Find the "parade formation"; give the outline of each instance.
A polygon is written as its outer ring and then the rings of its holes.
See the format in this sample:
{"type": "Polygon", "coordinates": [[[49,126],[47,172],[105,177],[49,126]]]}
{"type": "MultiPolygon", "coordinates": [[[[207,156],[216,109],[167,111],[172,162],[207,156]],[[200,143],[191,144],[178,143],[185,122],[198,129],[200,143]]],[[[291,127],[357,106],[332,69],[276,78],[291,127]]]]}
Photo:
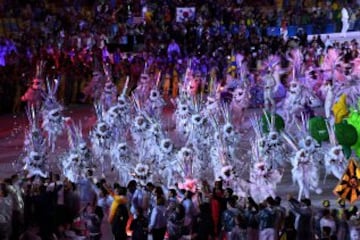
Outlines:
{"type": "MultiPolygon", "coordinates": [[[[196,62],[189,58],[184,76],[174,88],[179,92],[164,99],[164,89],[160,81],[162,74],[160,70],[151,77],[147,62],[134,91],[128,92],[129,76],[125,81],[122,89],[119,93],[111,79],[112,74],[108,64],[104,63],[103,68],[95,71],[89,84],[94,86],[91,97],[96,118],[89,132],[82,131],[82,122],[77,123],[63,113],[63,107],[55,96],[60,79],[50,79],[39,75],[32,81],[40,86],[31,86],[22,98],[28,102],[26,109],[30,129],[25,133],[23,168],[29,178],[48,178],[50,171],[47,155],[55,150],[57,136],[67,134],[68,150],[57,156],[55,169],[68,180],[75,183],[85,178],[97,179],[115,176],[113,180],[124,186],[134,179],[138,184],[138,191],[145,191],[148,181],[166,190],[177,189],[191,192],[196,200],[204,182],[221,182],[223,187],[232,190],[234,195],[243,198],[251,198],[257,205],[277,195],[277,184],[281,182],[284,171],[290,171],[294,182],[298,188],[297,200],[310,199],[312,193],[321,194],[320,182],[332,175],[341,181],[351,159],[358,159],[358,135],[357,106],[358,86],[357,57],[347,61],[339,49],[332,47],[328,48],[319,67],[310,69],[318,75],[315,80],[309,76],[301,48],[295,46],[287,53],[287,67],[281,64],[281,55],[271,55],[263,60],[259,70],[263,96],[258,111],[248,114],[250,103],[255,96],[251,95],[252,81],[245,57],[238,53],[230,58],[242,59],[237,63],[228,62],[229,68],[225,82],[214,80],[211,85],[203,81],[196,70],[196,62]],[[250,149],[243,148],[251,145],[250,149]]],[[[345,200],[354,201],[350,196],[345,195],[345,200]]]]}
{"type": "MultiPolygon", "coordinates": [[[[82,35],[68,48],[64,32],[58,31],[56,40],[46,46],[46,50],[33,60],[26,90],[19,88],[14,103],[14,111],[27,117],[22,147],[12,164],[14,176],[0,180],[0,239],[87,239],[91,240],[112,239],[103,229],[106,222],[115,240],[138,239],[226,239],[230,240],[241,239],[300,239],[359,239],[359,218],[356,204],[360,197],[360,87],[360,54],[357,40],[339,42],[328,38],[324,43],[320,35],[309,41],[302,29],[290,38],[285,31],[279,36],[265,36],[255,23],[240,21],[245,30],[231,30],[232,23],[225,27],[214,17],[213,25],[206,25],[207,8],[177,7],[175,23],[152,20],[150,4],[143,4],[143,17],[139,23],[128,22],[126,40],[145,45],[140,49],[127,49],[122,41],[115,42],[115,17],[121,18],[117,11],[109,10],[110,4],[100,1],[94,11],[99,26],[105,28],[112,18],[114,25],[107,31],[94,30],[85,20],[78,27],[82,35]],[[318,215],[310,206],[314,195],[329,195],[328,190],[335,178],[338,183],[331,186],[333,199],[341,208],[334,214],[329,212],[330,202],[326,199],[318,215]],[[69,110],[75,102],[94,114],[89,118],[74,117],[69,110]],[[281,198],[285,190],[278,190],[280,184],[292,185],[294,196],[288,193],[286,209],[281,198]],[[163,36],[155,27],[168,30],[163,36]],[[143,36],[142,27],[149,33],[143,36]],[[142,36],[148,39],[140,43],[142,36]]],[[[344,39],[349,28],[348,9],[344,3],[340,12],[342,25],[341,34],[344,39]]],[[[123,3],[128,7],[125,12],[132,16],[132,3],[123,3]]],[[[243,4],[233,2],[226,11],[243,4]]]]}
{"type": "MultiPolygon", "coordinates": [[[[98,70],[89,84],[103,87],[94,89],[99,92],[92,96],[96,118],[93,128],[87,133],[83,133],[80,122],[76,123],[62,113],[63,107],[55,97],[59,79],[41,79],[40,75],[33,81],[42,83],[38,89],[43,94],[29,93],[34,89],[32,85],[22,98],[29,102],[26,109],[29,120],[29,130],[25,137],[24,152],[24,168],[31,177],[39,172],[43,176],[49,175],[49,168],[46,162],[46,153],[54,151],[58,134],[68,134],[68,151],[60,157],[58,167],[60,172],[70,179],[79,179],[90,169],[95,170],[99,177],[106,176],[107,171],[118,171],[119,184],[124,185],[132,179],[136,179],[135,169],[140,165],[147,169],[146,180],[160,184],[167,189],[188,180],[196,180],[200,183],[204,179],[212,181],[222,180],[239,195],[255,197],[250,190],[254,185],[264,190],[256,193],[257,202],[261,202],[269,196],[275,197],[276,185],[281,179],[282,172],[291,166],[294,181],[299,185],[299,201],[301,196],[310,197],[310,190],[321,192],[317,187],[320,179],[319,169],[324,168],[326,175],[332,174],[340,180],[347,166],[347,159],[358,156],[354,146],[357,142],[357,122],[346,120],[350,114],[357,114],[358,78],[356,63],[360,61],[356,58],[347,63],[338,49],[331,47],[327,51],[320,66],[315,70],[319,75],[316,81],[303,74],[309,70],[305,67],[303,54],[299,48],[290,49],[287,58],[289,67],[285,68],[280,64],[281,56],[272,55],[264,60],[260,70],[263,89],[263,109],[252,116],[246,115],[252,97],[250,77],[251,73],[247,68],[245,59],[235,65],[235,73],[229,72],[225,83],[214,80],[213,86],[205,85],[194,70],[196,65],[189,61],[184,77],[175,88],[179,89],[178,94],[165,101],[160,83],[161,71],[150,78],[146,64],[135,91],[128,93],[129,76],[120,93],[113,85],[108,65],[104,64],[103,71],[98,70]],[[242,142],[249,141],[252,148],[244,152],[242,142]],[[245,138],[245,132],[250,130],[254,131],[254,136],[245,138]],[[280,80],[283,75],[287,79],[283,84],[280,80]],[[314,88],[314,84],[318,84],[318,92],[314,88]],[[225,94],[231,96],[230,100],[224,97],[225,94]],[[170,113],[164,113],[166,107],[170,113]],[[339,141],[350,141],[345,144],[339,141]]],[[[239,59],[245,58],[238,53],[235,57],[239,59]]]]}

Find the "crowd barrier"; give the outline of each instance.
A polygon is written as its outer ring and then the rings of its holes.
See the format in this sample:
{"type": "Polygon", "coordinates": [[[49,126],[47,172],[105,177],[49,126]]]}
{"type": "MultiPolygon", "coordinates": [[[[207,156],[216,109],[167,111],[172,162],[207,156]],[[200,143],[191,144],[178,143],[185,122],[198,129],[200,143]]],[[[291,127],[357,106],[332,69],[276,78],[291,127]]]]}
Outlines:
{"type": "MultiPolygon", "coordinates": [[[[329,23],[327,24],[326,24],[320,28],[315,29],[315,26],[312,24],[298,26],[294,25],[287,26],[288,36],[289,37],[297,36],[296,35],[300,30],[304,32],[308,35],[317,34],[326,34],[335,33],[336,31],[336,24],[334,23],[329,23]]],[[[279,27],[268,27],[266,32],[268,36],[280,36],[281,34],[281,28],[279,27]]]]}
{"type": "MultiPolygon", "coordinates": [[[[296,35],[300,30],[304,31],[307,35],[318,34],[328,34],[337,32],[336,24],[334,23],[329,23],[320,27],[320,26],[312,24],[302,25],[298,26],[294,25],[287,26],[288,36],[292,37],[296,35]]],[[[228,31],[232,34],[237,34],[241,31],[241,27],[239,25],[235,24],[231,24],[228,28],[222,25],[220,26],[214,26],[210,27],[209,31],[210,35],[218,35],[216,34],[225,35],[228,31]]],[[[281,36],[281,28],[277,26],[270,26],[266,28],[266,35],[269,36],[281,36]]],[[[248,30],[247,28],[246,33],[248,30]]]]}

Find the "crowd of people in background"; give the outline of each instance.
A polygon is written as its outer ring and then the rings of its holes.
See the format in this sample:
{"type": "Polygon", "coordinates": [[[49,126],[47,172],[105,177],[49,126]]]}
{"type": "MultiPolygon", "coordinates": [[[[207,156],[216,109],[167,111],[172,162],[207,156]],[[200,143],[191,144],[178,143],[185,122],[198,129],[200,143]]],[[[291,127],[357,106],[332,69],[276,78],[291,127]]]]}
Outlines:
{"type": "MultiPolygon", "coordinates": [[[[177,1],[173,0],[161,1],[87,1],[83,0],[73,1],[16,1],[3,1],[1,15],[5,19],[10,19],[10,31],[3,33],[0,42],[0,69],[2,77],[0,87],[1,98],[0,112],[17,113],[22,108],[21,97],[35,76],[35,65],[40,60],[47,61],[47,73],[61,79],[60,99],[66,104],[83,102],[86,97],[83,92],[84,87],[91,77],[93,72],[101,68],[101,62],[106,61],[112,63],[114,80],[120,87],[126,77],[130,75],[132,88],[136,87],[136,82],[144,68],[144,62],[152,58],[153,66],[172,78],[184,75],[188,58],[197,58],[199,71],[204,79],[209,78],[209,70],[216,67],[218,81],[223,81],[227,65],[225,60],[234,50],[242,52],[253,63],[252,67],[256,69],[256,58],[265,58],[268,54],[284,52],[295,40],[281,37],[268,36],[266,32],[269,26],[298,25],[299,29],[296,41],[304,47],[314,47],[306,41],[306,31],[302,27],[313,23],[315,34],[324,32],[325,24],[334,23],[338,32],[341,28],[341,8],[345,3],[341,1],[288,1],[263,1],[264,7],[255,7],[245,1],[218,0],[208,1],[177,1]],[[176,10],[178,6],[196,6],[196,21],[176,22],[176,10]]],[[[351,0],[345,5],[350,13],[350,30],[356,30],[360,28],[356,2],[351,0]]],[[[163,74],[162,79],[167,75],[163,74]]]]}
{"type": "MultiPolygon", "coordinates": [[[[185,74],[189,58],[197,62],[195,71],[206,81],[214,76],[219,81],[225,81],[229,70],[229,56],[238,51],[244,55],[253,73],[253,83],[258,84],[256,72],[258,61],[274,53],[284,56],[287,50],[294,45],[300,46],[304,53],[306,66],[319,63],[323,53],[330,45],[340,48],[351,58],[358,54],[356,41],[341,44],[317,37],[308,42],[305,30],[300,30],[295,38],[267,36],[266,29],[270,26],[293,25],[304,26],[312,22],[317,27],[313,30],[317,34],[323,32],[326,23],[333,22],[338,32],[341,27],[341,1],[295,1],[295,6],[284,0],[282,10],[270,1],[263,1],[267,8],[259,8],[246,5],[244,1],[227,0],[189,1],[184,0],[138,1],[138,5],[125,1],[44,1],[3,0],[1,16],[20,20],[19,30],[5,35],[0,40],[0,113],[18,113],[22,111],[21,95],[25,92],[35,75],[35,65],[40,60],[44,60],[47,76],[61,79],[59,97],[65,105],[90,102],[84,90],[94,72],[100,70],[104,62],[112,65],[112,75],[116,85],[121,89],[127,76],[130,76],[129,91],[134,89],[147,62],[149,74],[156,69],[163,73],[161,83],[165,82],[165,77],[179,78],[185,74]],[[196,21],[175,22],[175,6],[195,6],[196,10],[196,21]],[[139,21],[132,16],[144,16],[143,20],[139,21]],[[145,6],[148,11],[142,12],[145,6]]],[[[356,227],[359,219],[356,207],[348,208],[341,202],[336,210],[325,201],[322,209],[312,209],[311,199],[296,200],[290,195],[287,200],[268,198],[263,204],[257,204],[250,198],[242,198],[234,194],[232,189],[222,187],[221,180],[212,184],[204,180],[196,193],[175,187],[167,190],[150,182],[143,185],[133,180],[125,187],[105,179],[95,180],[90,175],[75,183],[53,173],[49,178],[24,178],[18,174],[0,182],[0,239],[102,239],[102,225],[109,224],[115,239],[125,239],[131,235],[133,239],[146,239],[150,233],[154,240],[167,238],[172,240],[184,237],[195,239],[309,239],[359,239],[359,231],[356,227]]],[[[352,30],[360,30],[359,12],[352,12],[352,30]]],[[[349,0],[348,10],[355,10],[356,3],[349,0]]]]}
{"type": "Polygon", "coordinates": [[[257,204],[250,198],[243,198],[236,196],[231,188],[224,188],[221,181],[216,181],[213,185],[204,180],[195,192],[183,189],[176,186],[167,190],[150,182],[143,185],[134,180],[130,181],[127,186],[121,186],[117,183],[110,184],[106,179],[95,181],[90,172],[88,177],[75,183],[54,174],[47,178],[24,178],[20,175],[14,175],[10,178],[4,180],[0,185],[0,233],[1,239],[56,239],[60,240],[77,239],[86,239],[95,240],[102,239],[103,224],[109,224],[115,240],[133,239],[138,240],[146,240],[151,233],[154,240],[171,239],[241,239],[245,240],[268,239],[359,239],[359,221],[358,210],[355,206],[347,207],[344,201],[339,201],[337,206],[331,206],[328,200],[323,201],[322,208],[313,208],[310,198],[298,201],[289,194],[285,201],[279,197],[273,198],[269,197],[263,203],[257,204]]]}

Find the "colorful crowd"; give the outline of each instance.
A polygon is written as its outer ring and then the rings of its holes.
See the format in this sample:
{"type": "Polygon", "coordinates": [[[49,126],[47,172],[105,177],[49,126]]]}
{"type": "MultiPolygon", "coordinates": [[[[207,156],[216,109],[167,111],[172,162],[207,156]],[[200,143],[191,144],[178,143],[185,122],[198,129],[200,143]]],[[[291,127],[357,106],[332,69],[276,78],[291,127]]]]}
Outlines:
{"type": "MultiPolygon", "coordinates": [[[[0,112],[20,113],[29,100],[26,94],[27,90],[40,90],[39,83],[47,87],[47,96],[37,99],[42,105],[41,114],[46,115],[41,121],[39,108],[27,108],[30,131],[25,133],[24,151],[28,154],[21,163],[24,171],[0,181],[0,239],[8,240],[61,240],[78,239],[101,240],[112,236],[116,240],[168,239],[289,240],[327,239],[350,240],[360,239],[359,214],[356,206],[347,207],[343,199],[334,206],[325,200],[321,209],[313,207],[309,194],[318,191],[319,173],[314,186],[307,183],[300,166],[306,166],[317,152],[305,148],[291,151],[293,179],[305,185],[303,198],[290,196],[269,196],[263,201],[257,201],[253,190],[250,196],[240,196],[237,187],[238,176],[233,176],[232,162],[220,162],[220,143],[235,148],[226,156],[237,155],[238,142],[234,132],[236,127],[220,105],[211,109],[214,103],[226,101],[226,93],[236,100],[235,90],[251,93],[250,104],[239,102],[241,115],[246,107],[276,108],[275,102],[285,97],[285,91],[301,89],[287,103],[293,109],[296,103],[305,111],[315,100],[304,103],[296,98],[305,94],[300,82],[326,100],[331,95],[326,121],[338,117],[329,110],[338,100],[333,84],[347,94],[349,107],[354,107],[358,97],[359,55],[357,40],[341,43],[317,37],[308,42],[306,31],[300,30],[294,38],[266,36],[266,27],[293,24],[304,26],[312,22],[316,23],[315,33],[323,32],[323,23],[331,21],[340,25],[340,1],[330,1],[323,6],[320,1],[283,1],[284,11],[267,11],[246,5],[245,1],[218,0],[206,1],[114,1],[33,1],[28,4],[21,0],[4,1],[2,14],[21,19],[20,32],[0,38],[0,75],[8,78],[0,77],[0,112]],[[97,125],[88,133],[94,142],[88,150],[86,140],[71,135],[71,130],[82,137],[82,129],[70,128],[70,119],[61,115],[62,105],[89,103],[100,100],[104,104],[108,121],[96,104],[97,125]],[[125,166],[124,156],[117,156],[121,164],[104,163],[105,155],[112,161],[116,158],[108,151],[115,146],[117,152],[134,146],[139,153],[134,157],[124,150],[129,164],[139,160],[154,162],[143,164],[136,162],[135,177],[129,171],[119,176],[121,183],[94,174],[91,160],[112,172],[113,168],[125,166]],[[171,140],[164,138],[160,118],[164,104],[156,105],[163,98],[175,105],[176,131],[194,141],[175,152],[171,140]],[[60,167],[61,173],[47,173],[50,152],[55,153],[56,138],[68,130],[69,146],[60,167]],[[196,22],[175,22],[175,6],[193,6],[197,6],[196,22]],[[137,173],[138,168],[151,166],[167,176],[168,184],[161,185],[146,178],[148,171],[137,173]],[[185,170],[186,162],[192,153],[194,157],[189,165],[205,172],[213,163],[212,180],[189,175],[185,170]],[[199,104],[179,95],[188,85],[190,95],[209,94],[200,117],[199,104]],[[182,170],[183,178],[197,177],[197,185],[185,186],[175,179],[175,172],[182,170]],[[209,132],[206,144],[207,155],[195,166],[195,151],[205,152],[199,139],[209,132]],[[219,99],[211,100],[214,91],[214,87],[225,89],[219,99]],[[202,120],[217,115],[219,121],[213,124],[202,120]],[[174,159],[179,162],[181,170],[169,168],[174,159]],[[142,99],[141,85],[148,90],[148,99],[142,99]],[[121,117],[125,119],[120,127],[113,123],[121,117]],[[209,156],[215,159],[212,163],[203,160],[209,156]],[[273,84],[280,88],[273,96],[273,84]],[[161,140],[164,149],[155,149],[161,140]],[[90,159],[91,154],[99,154],[98,158],[90,159]],[[216,128],[219,134],[216,138],[212,132],[216,128]],[[192,92],[192,83],[196,83],[196,91],[192,92]],[[177,159],[180,153],[185,153],[183,159],[177,159]],[[53,90],[49,80],[55,79],[53,90]],[[112,142],[126,144],[122,148],[112,142]],[[61,125],[57,134],[55,124],[61,125]],[[150,154],[158,157],[150,160],[150,154]],[[124,143],[119,139],[125,136],[124,143]]],[[[268,120],[268,133],[259,133],[257,150],[259,161],[252,164],[262,180],[274,173],[282,177],[285,164],[277,154],[274,159],[265,159],[271,150],[282,151],[270,134],[270,120],[268,120]]],[[[327,173],[341,179],[346,166],[341,166],[336,173],[326,170],[326,163],[318,163],[327,173]]],[[[338,157],[347,160],[338,143],[332,143],[338,157]]],[[[328,156],[329,165],[336,161],[329,147],[323,155],[328,156]]],[[[359,28],[357,13],[353,13],[353,30],[359,28]]],[[[263,1],[268,7],[276,7],[274,1],[263,1]]],[[[353,0],[345,6],[357,6],[353,0]]],[[[286,102],[282,109],[287,115],[286,102]]],[[[286,143],[291,145],[291,135],[286,143]]],[[[267,185],[276,185],[275,180],[267,185]]]]}
{"type": "MultiPolygon", "coordinates": [[[[1,55],[0,59],[1,83],[0,92],[9,94],[1,94],[1,103],[0,112],[19,112],[24,104],[20,100],[35,74],[34,66],[39,59],[47,61],[47,71],[61,77],[61,89],[59,96],[66,105],[73,103],[82,103],[86,97],[83,92],[84,87],[90,80],[93,71],[98,69],[102,58],[108,58],[113,66],[114,81],[121,86],[127,75],[131,76],[131,83],[134,87],[143,68],[143,62],[152,57],[156,68],[174,78],[183,76],[186,68],[186,58],[197,57],[199,62],[198,66],[203,78],[209,78],[209,69],[216,65],[219,80],[225,79],[226,59],[235,49],[244,52],[246,56],[253,59],[251,67],[256,68],[256,58],[264,57],[270,53],[282,52],[295,41],[286,41],[281,37],[268,37],[266,33],[267,26],[275,26],[294,25],[299,26],[299,37],[302,45],[306,45],[306,26],[311,23],[315,23],[314,33],[324,33],[324,23],[334,23],[338,32],[341,28],[340,13],[341,1],[331,1],[325,5],[320,1],[283,1],[262,1],[264,8],[257,8],[245,1],[196,1],[191,3],[187,1],[134,1],[130,4],[124,1],[36,1],[29,3],[18,1],[3,1],[1,16],[5,19],[11,19],[3,26],[12,26],[8,32],[4,30],[0,42],[1,55]],[[196,22],[176,22],[176,6],[195,6],[196,10],[196,22]],[[169,53],[168,47],[172,39],[178,44],[180,50],[169,53]],[[133,57],[134,53],[140,53],[133,57]]],[[[350,30],[359,29],[358,13],[351,12],[350,30]]],[[[356,2],[351,1],[347,4],[349,11],[356,8],[356,2]]],[[[166,75],[162,74],[162,79],[165,80],[166,75]]]]}
{"type": "Polygon", "coordinates": [[[223,188],[222,181],[217,181],[213,186],[204,180],[200,188],[193,192],[185,190],[175,186],[166,192],[161,187],[149,182],[142,186],[135,181],[130,181],[127,186],[121,186],[117,183],[111,184],[104,179],[96,181],[91,178],[83,179],[76,183],[61,179],[59,175],[54,174],[50,178],[23,179],[21,175],[14,175],[1,183],[0,198],[1,213],[0,218],[0,233],[1,239],[30,239],[34,240],[45,239],[57,240],[82,239],[97,240],[102,239],[103,234],[104,225],[109,225],[114,239],[119,240],[129,239],[140,240],[147,240],[150,234],[154,240],[171,239],[197,239],[202,240],[215,239],[250,240],[263,239],[310,239],[349,239],[353,240],[358,239],[360,233],[358,227],[359,221],[358,210],[355,206],[347,208],[344,201],[339,201],[337,206],[331,206],[329,201],[325,200],[321,208],[313,208],[310,199],[303,199],[299,202],[289,194],[286,199],[268,197],[262,204],[257,204],[250,198],[241,198],[235,195],[231,188],[223,188]]]}

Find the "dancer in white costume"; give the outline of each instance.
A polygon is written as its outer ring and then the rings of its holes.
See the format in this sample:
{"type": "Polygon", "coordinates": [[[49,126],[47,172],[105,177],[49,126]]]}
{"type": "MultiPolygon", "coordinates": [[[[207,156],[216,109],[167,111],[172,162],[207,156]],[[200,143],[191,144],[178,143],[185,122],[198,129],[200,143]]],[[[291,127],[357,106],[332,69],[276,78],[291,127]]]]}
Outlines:
{"type": "Polygon", "coordinates": [[[227,106],[223,106],[222,111],[222,116],[224,123],[221,125],[219,125],[220,129],[219,130],[220,135],[219,136],[222,143],[223,143],[226,150],[226,155],[228,156],[228,160],[230,164],[235,166],[238,159],[237,154],[236,154],[239,147],[239,143],[241,139],[240,135],[236,130],[231,120],[232,119],[230,110],[227,106]]]}
{"type": "Polygon", "coordinates": [[[81,168],[79,164],[80,158],[80,157],[77,152],[71,150],[59,159],[61,159],[61,162],[60,167],[63,175],[68,179],[73,182],[77,182],[83,176],[81,173],[81,168]]]}
{"type": "Polygon", "coordinates": [[[275,113],[276,108],[276,104],[274,99],[274,95],[277,91],[281,83],[280,82],[280,67],[279,65],[281,60],[279,56],[272,55],[271,54],[265,62],[264,60],[263,66],[264,70],[268,73],[263,76],[264,86],[264,102],[265,110],[271,113],[275,113]]]}
{"type": "Polygon", "coordinates": [[[163,97],[157,87],[155,87],[151,89],[149,97],[146,101],[144,107],[146,111],[149,116],[155,118],[159,120],[161,118],[163,110],[163,108],[166,104],[163,98],[163,97]]]}
{"type": "Polygon", "coordinates": [[[95,165],[93,161],[91,153],[87,146],[82,134],[82,127],[80,123],[76,126],[73,122],[72,124],[67,125],[67,129],[69,149],[64,155],[60,157],[60,168],[65,176],[71,181],[76,182],[82,177],[86,175],[89,170],[95,170],[95,165]]]}
{"type": "Polygon", "coordinates": [[[70,121],[70,117],[64,117],[62,112],[64,108],[56,99],[56,94],[59,84],[59,80],[55,79],[52,84],[50,81],[47,81],[47,92],[45,100],[42,109],[42,118],[43,116],[42,128],[47,132],[48,145],[53,153],[55,151],[56,141],[58,137],[62,134],[65,128],[65,124],[70,121]]]}
{"type": "Polygon", "coordinates": [[[27,120],[28,118],[29,123],[29,127],[25,131],[24,147],[23,148],[25,153],[26,153],[30,152],[33,146],[34,145],[38,146],[42,146],[46,141],[45,137],[43,134],[42,130],[39,125],[40,125],[40,120],[36,109],[34,105],[28,105],[25,110],[26,110],[27,120]]]}
{"type": "Polygon", "coordinates": [[[329,132],[330,145],[331,143],[330,148],[325,154],[324,159],[325,165],[325,169],[324,184],[326,180],[326,177],[330,174],[334,175],[336,178],[341,179],[342,176],[347,166],[347,161],[344,155],[342,149],[343,151],[342,146],[337,143],[334,128],[335,127],[327,123],[328,134],[329,132]]]}
{"type": "Polygon", "coordinates": [[[218,179],[221,175],[221,171],[223,167],[224,166],[228,163],[225,146],[220,142],[222,141],[216,141],[212,146],[210,150],[211,168],[212,166],[213,172],[213,177],[212,175],[213,180],[214,180],[218,179]]]}
{"type": "Polygon", "coordinates": [[[168,188],[175,185],[178,182],[182,180],[180,177],[180,173],[181,171],[179,163],[177,157],[177,153],[172,142],[170,138],[163,138],[160,142],[160,147],[158,150],[158,160],[160,167],[160,172],[163,177],[163,182],[165,187],[168,188]]]}
{"type": "Polygon", "coordinates": [[[29,129],[25,132],[24,148],[24,152],[25,156],[22,160],[22,165],[23,169],[27,171],[28,177],[36,176],[47,177],[48,173],[49,167],[46,161],[46,152],[47,150],[45,138],[43,136],[41,130],[38,126],[39,124],[39,120],[37,114],[35,110],[35,106],[31,106],[29,105],[26,111],[29,122],[29,129]]]}
{"type": "Polygon", "coordinates": [[[325,155],[324,161],[325,163],[326,174],[324,178],[324,183],[326,180],[326,176],[330,174],[334,175],[337,179],[341,179],[347,166],[346,159],[342,151],[342,146],[338,145],[336,145],[332,147],[331,148],[325,155]]]}
{"type": "Polygon", "coordinates": [[[144,146],[145,133],[149,128],[150,124],[146,118],[139,112],[135,115],[132,126],[131,130],[131,134],[133,141],[136,146],[141,146],[142,149],[144,146]]]}
{"type": "Polygon", "coordinates": [[[254,144],[251,145],[251,154],[250,177],[250,182],[247,186],[243,183],[243,189],[247,190],[256,203],[260,203],[264,201],[268,196],[275,197],[276,195],[276,186],[281,180],[283,173],[283,169],[272,166],[272,155],[271,157],[268,150],[269,146],[268,139],[262,132],[259,122],[261,120],[257,117],[250,118],[252,126],[254,130],[255,134],[254,144]]]}
{"type": "Polygon", "coordinates": [[[135,167],[135,161],[136,157],[134,153],[125,141],[115,141],[112,145],[110,149],[110,154],[111,158],[112,168],[116,170],[118,174],[117,177],[120,184],[124,186],[132,179],[132,177],[130,173],[134,171],[135,167]]]}
{"type": "Polygon", "coordinates": [[[276,186],[281,180],[282,176],[282,172],[274,169],[268,169],[265,163],[261,161],[255,163],[250,172],[250,194],[256,203],[261,203],[269,197],[269,196],[275,198],[276,196],[276,186]]]}
{"type": "Polygon", "coordinates": [[[113,139],[118,142],[118,138],[121,137],[125,136],[130,132],[130,128],[127,127],[132,124],[131,120],[132,120],[132,111],[130,100],[125,96],[121,95],[117,98],[117,102],[106,111],[104,118],[104,120],[109,127],[111,129],[112,129],[113,134],[113,139]]]}
{"type": "MultiPolygon", "coordinates": [[[[291,158],[292,171],[291,169],[293,183],[297,183],[299,188],[298,197],[299,202],[303,198],[310,198],[310,191],[314,191],[318,194],[321,194],[322,190],[318,187],[319,185],[319,165],[314,158],[316,153],[307,150],[309,147],[303,148],[301,145],[304,145],[304,142],[300,145],[297,144],[298,140],[294,139],[293,137],[283,133],[282,135],[285,140],[293,151],[293,155],[291,158]]],[[[306,143],[310,143],[309,141],[305,141],[306,143]]],[[[304,121],[303,117],[303,124],[305,124],[304,121]]],[[[306,136],[302,136],[303,139],[306,136]]],[[[305,133],[302,131],[303,134],[307,134],[305,133]]]]}
{"type": "Polygon", "coordinates": [[[300,115],[312,109],[313,108],[321,106],[321,101],[311,89],[309,89],[296,80],[292,80],[289,85],[289,89],[286,94],[286,97],[283,103],[282,108],[283,113],[285,117],[286,125],[291,126],[296,123],[296,118],[300,115]]]}
{"type": "Polygon", "coordinates": [[[196,156],[193,149],[192,149],[188,147],[183,147],[178,151],[177,156],[177,158],[179,166],[181,170],[181,176],[183,180],[193,178],[193,174],[195,173],[193,166],[196,156]]]}
{"type": "Polygon", "coordinates": [[[111,144],[113,140],[112,138],[112,134],[111,130],[107,124],[104,120],[104,113],[102,104],[99,102],[94,104],[95,109],[97,117],[97,121],[94,127],[89,134],[91,145],[92,151],[96,160],[101,167],[101,172],[104,172],[106,166],[110,166],[109,157],[111,144]]]}
{"type": "Polygon", "coordinates": [[[267,168],[270,169],[279,169],[284,168],[287,157],[286,155],[284,143],[279,132],[275,129],[275,115],[271,115],[271,119],[268,119],[267,115],[265,113],[265,116],[267,123],[269,127],[269,132],[266,134],[260,134],[266,138],[258,138],[260,144],[264,144],[264,146],[262,146],[260,150],[264,151],[263,154],[264,154],[262,159],[260,160],[265,162],[267,168]]]}
{"type": "Polygon", "coordinates": [[[152,164],[156,165],[155,166],[160,168],[161,163],[159,158],[160,144],[161,140],[164,138],[164,134],[161,123],[153,119],[149,119],[149,124],[150,122],[149,128],[148,130],[144,132],[143,145],[143,150],[147,157],[152,159],[152,164]]]}
{"type": "Polygon", "coordinates": [[[298,133],[296,142],[298,142],[298,145],[300,149],[304,149],[306,154],[311,156],[315,163],[317,167],[324,165],[323,159],[324,153],[321,148],[320,144],[311,136],[309,134],[309,120],[303,113],[302,116],[302,125],[298,126],[299,130],[299,135],[298,133]]]}
{"type": "Polygon", "coordinates": [[[190,132],[191,128],[191,115],[193,110],[192,107],[192,102],[182,85],[180,85],[179,88],[180,92],[179,96],[175,99],[176,100],[172,99],[171,100],[176,109],[173,114],[172,119],[175,123],[176,129],[177,134],[181,136],[183,138],[187,138],[190,132]]]}
{"type": "Polygon", "coordinates": [[[300,201],[302,197],[310,199],[310,190],[314,190],[318,195],[323,191],[318,187],[319,183],[319,173],[317,165],[314,161],[311,155],[306,153],[305,149],[299,149],[291,161],[293,167],[291,172],[293,181],[297,183],[299,188],[298,199],[300,201]]]}

